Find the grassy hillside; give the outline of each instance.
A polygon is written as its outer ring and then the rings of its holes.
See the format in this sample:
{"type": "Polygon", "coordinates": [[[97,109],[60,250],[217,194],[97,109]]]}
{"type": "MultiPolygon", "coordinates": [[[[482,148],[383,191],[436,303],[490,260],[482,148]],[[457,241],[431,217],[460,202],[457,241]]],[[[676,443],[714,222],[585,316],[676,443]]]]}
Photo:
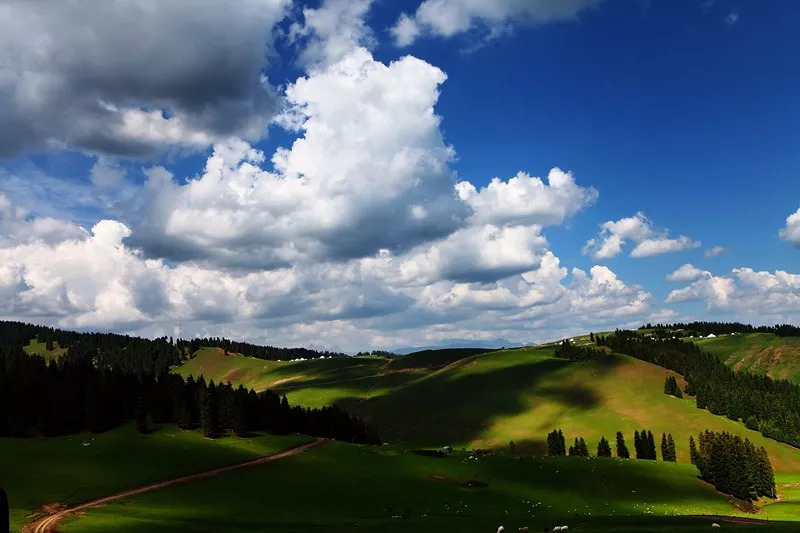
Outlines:
{"type": "Polygon", "coordinates": [[[720,336],[715,338],[693,339],[701,348],[713,354],[728,365],[737,370],[748,371],[761,374],[765,373],[771,377],[779,379],[787,379],[800,384],[800,337],[779,337],[773,334],[763,333],[751,333],[749,334],[720,336]]]}
{"type": "Polygon", "coordinates": [[[396,387],[428,374],[431,368],[440,367],[454,358],[464,357],[465,353],[455,354],[449,350],[421,352],[415,355],[391,360],[374,356],[275,362],[246,357],[235,353],[225,356],[223,350],[212,348],[202,348],[189,360],[173,370],[184,377],[204,375],[205,379],[223,383],[229,381],[236,386],[240,384],[258,391],[270,389],[287,396],[291,402],[310,407],[319,407],[354,398],[365,400],[377,395],[385,394],[396,387]]]}
{"type": "Polygon", "coordinates": [[[553,428],[562,428],[568,440],[583,435],[593,453],[601,436],[612,440],[617,430],[623,431],[632,450],[632,431],[645,427],[660,436],[662,432],[672,433],[677,442],[678,461],[688,461],[688,437],[707,429],[737,433],[766,448],[778,473],[800,472],[800,450],[767,439],[741,424],[696,408],[691,398],[679,399],[663,394],[664,379],[671,371],[624,355],[614,355],[607,361],[572,362],[553,358],[549,347],[494,352],[465,359],[381,396],[364,401],[341,401],[345,407],[372,420],[384,438],[430,445],[477,447],[505,446],[511,440],[524,449],[543,452],[545,435],[553,428]]]}
{"type": "MultiPolygon", "coordinates": [[[[472,460],[460,452],[449,458],[423,457],[391,447],[364,448],[330,442],[324,446],[284,460],[247,470],[143,495],[87,511],[86,515],[63,522],[63,533],[163,531],[289,532],[328,531],[489,532],[503,524],[508,532],[527,525],[532,531],[551,530],[556,525],[569,524],[570,530],[615,531],[707,531],[713,519],[678,519],[674,514],[742,514],[726,499],[696,479],[696,471],[688,465],[602,459],[527,457],[518,460],[508,454],[472,460]],[[469,481],[485,483],[486,487],[465,488],[469,481]]],[[[791,531],[790,526],[758,526],[757,531],[791,531]]]]}
{"type": "Polygon", "coordinates": [[[62,354],[66,352],[67,349],[59,347],[58,342],[54,342],[53,350],[47,350],[46,342],[40,342],[36,339],[32,339],[28,345],[23,347],[24,351],[29,354],[33,354],[40,355],[49,361],[58,359],[62,354]]]}
{"type": "Polygon", "coordinates": [[[272,453],[310,439],[296,436],[267,436],[244,440],[230,437],[213,441],[203,438],[199,431],[181,431],[171,427],[160,427],[146,437],[137,435],[134,426],[130,424],[102,434],[89,434],[44,438],[0,438],[0,484],[9,494],[12,531],[21,531],[23,526],[31,520],[25,517],[44,505],[57,503],[70,504],[153,482],[244,461],[272,453]]]}
{"type": "Polygon", "coordinates": [[[600,436],[612,440],[617,430],[623,431],[631,449],[633,431],[644,427],[653,431],[659,439],[662,432],[672,433],[676,441],[679,461],[688,462],[688,437],[707,429],[737,433],[766,448],[772,458],[777,473],[800,472],[800,450],[767,439],[741,424],[696,408],[691,398],[679,399],[662,394],[665,377],[673,373],[662,368],[627,356],[615,355],[608,360],[577,363],[554,358],[550,346],[492,352],[460,359],[440,369],[417,368],[393,371],[385,359],[373,357],[342,360],[334,359],[272,363],[205,350],[177,370],[183,375],[203,373],[217,380],[221,377],[286,393],[291,402],[314,406],[336,403],[369,420],[377,427],[385,440],[433,446],[447,445],[476,448],[505,446],[512,440],[523,450],[542,453],[547,432],[561,427],[569,439],[583,435],[593,453],[600,436]]]}

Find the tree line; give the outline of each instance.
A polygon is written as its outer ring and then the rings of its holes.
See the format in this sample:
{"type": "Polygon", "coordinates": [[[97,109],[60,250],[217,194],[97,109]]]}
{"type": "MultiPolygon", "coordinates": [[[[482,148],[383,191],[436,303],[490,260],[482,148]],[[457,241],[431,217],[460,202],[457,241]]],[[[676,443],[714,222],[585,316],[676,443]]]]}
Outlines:
{"type": "Polygon", "coordinates": [[[691,461],[699,470],[702,478],[715,486],[717,490],[747,501],[753,501],[762,496],[775,498],[775,483],[773,469],[767,453],[763,447],[757,448],[747,439],[725,432],[720,433],[707,430],[698,435],[699,447],[695,442],[694,438],[690,436],[690,453],[691,461]]]}
{"type": "Polygon", "coordinates": [[[195,353],[199,348],[210,347],[222,349],[226,354],[236,353],[255,358],[266,360],[279,360],[284,361],[296,359],[307,359],[339,357],[348,357],[348,355],[340,352],[320,351],[300,347],[288,348],[256,345],[244,342],[233,341],[222,337],[213,337],[209,338],[197,338],[190,340],[178,340],[176,344],[181,354],[188,356],[195,353]]]}
{"type": "Polygon", "coordinates": [[[103,432],[134,418],[140,431],[147,431],[149,419],[156,423],[173,423],[185,429],[201,427],[206,436],[217,437],[229,431],[243,436],[253,431],[264,431],[277,433],[294,432],[352,442],[375,444],[381,442],[375,431],[360,420],[335,407],[305,409],[299,406],[290,406],[287,400],[270,391],[259,394],[241,387],[235,389],[229,384],[215,384],[163,372],[157,376],[149,373],[138,374],[108,365],[98,365],[88,358],[63,357],[49,363],[39,356],[26,354],[19,346],[0,346],[0,436],[22,436],[37,433],[47,436],[69,434],[82,431],[103,432]]]}
{"type": "MultiPolygon", "coordinates": [[[[547,434],[547,454],[551,456],[581,456],[586,457],[590,456],[588,448],[583,437],[577,437],[567,451],[565,438],[561,429],[557,429],[547,434]]],[[[657,460],[657,451],[654,437],[651,431],[644,429],[640,432],[636,430],[633,435],[636,458],[644,460],[657,460]]],[[[674,440],[671,434],[662,434],[661,449],[662,461],[676,462],[676,450],[674,440]]],[[[616,457],[627,459],[631,457],[622,432],[618,431],[616,435],[616,457]]],[[[610,443],[605,437],[601,437],[596,452],[596,457],[612,457],[612,451],[610,443]]]]}
{"type": "Polygon", "coordinates": [[[231,341],[220,337],[188,340],[175,340],[167,337],[148,339],[110,333],[82,333],[18,322],[0,321],[0,346],[11,346],[24,347],[34,339],[46,344],[48,349],[52,349],[56,343],[67,351],[60,357],[73,361],[89,360],[98,366],[106,366],[122,370],[129,373],[158,375],[177,365],[203,347],[214,347],[222,349],[229,353],[236,353],[267,360],[288,360],[301,358],[308,359],[326,357],[347,357],[344,353],[312,350],[304,348],[281,348],[231,341]]]}
{"type": "Polygon", "coordinates": [[[654,325],[648,324],[639,328],[640,330],[644,329],[660,331],[675,336],[703,335],[704,336],[711,334],[718,335],[724,335],[736,333],[742,334],[749,333],[771,333],[780,337],[793,336],[800,336],[800,327],[787,324],[779,324],[772,326],[755,326],[735,322],[727,323],[719,322],[698,321],[698,322],[666,324],[658,324],[654,325]]]}
{"type": "Polygon", "coordinates": [[[710,353],[704,352],[695,344],[677,339],[654,340],[630,331],[617,330],[615,334],[597,338],[597,344],[609,347],[612,351],[625,354],[663,367],[683,375],[688,382],[684,392],[695,398],[697,408],[707,409],[713,414],[726,416],[732,420],[744,422],[748,428],[760,431],[762,435],[800,448],[800,387],[786,380],[775,380],[767,376],[732,370],[710,353]]]}
{"type": "Polygon", "coordinates": [[[601,357],[606,357],[607,353],[603,350],[590,347],[580,347],[575,345],[567,339],[561,342],[554,350],[554,356],[558,358],[566,359],[574,361],[584,361],[601,357]]]}

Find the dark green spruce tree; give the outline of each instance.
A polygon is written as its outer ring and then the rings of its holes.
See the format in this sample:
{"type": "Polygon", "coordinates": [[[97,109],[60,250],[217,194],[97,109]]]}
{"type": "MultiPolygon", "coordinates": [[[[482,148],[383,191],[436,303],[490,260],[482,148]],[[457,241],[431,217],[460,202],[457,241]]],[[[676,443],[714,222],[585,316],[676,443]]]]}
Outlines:
{"type": "Polygon", "coordinates": [[[612,457],[612,451],[609,442],[602,436],[598,444],[597,451],[597,457],[612,457]]]}
{"type": "Polygon", "coordinates": [[[204,436],[208,438],[218,438],[220,435],[218,397],[217,399],[216,387],[213,380],[205,387],[200,389],[201,403],[200,408],[201,424],[204,436]]]}
{"type": "Polygon", "coordinates": [[[651,460],[657,460],[656,450],[656,446],[654,438],[652,433],[648,429],[647,433],[646,442],[647,455],[646,459],[651,460]]]}
{"type": "Polygon", "coordinates": [[[630,457],[630,453],[626,445],[622,432],[618,431],[616,435],[616,449],[617,457],[626,459],[630,457]]]}
{"type": "Polygon", "coordinates": [[[667,437],[667,441],[669,453],[669,459],[667,459],[671,462],[677,462],[677,457],[675,443],[672,435],[668,433],[667,437]]]}
{"type": "Polygon", "coordinates": [[[644,449],[642,445],[642,439],[637,429],[634,433],[634,443],[635,453],[636,459],[644,459],[644,449]]]}

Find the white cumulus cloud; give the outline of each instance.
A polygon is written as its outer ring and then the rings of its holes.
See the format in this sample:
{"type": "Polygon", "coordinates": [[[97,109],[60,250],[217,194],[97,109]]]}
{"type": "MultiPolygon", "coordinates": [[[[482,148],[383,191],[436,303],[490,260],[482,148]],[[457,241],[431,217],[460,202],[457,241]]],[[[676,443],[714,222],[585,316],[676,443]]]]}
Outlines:
{"type": "Polygon", "coordinates": [[[561,20],[571,19],[587,8],[598,5],[602,0],[497,0],[493,1],[479,0],[423,0],[413,15],[402,13],[391,32],[397,45],[404,46],[411,44],[420,34],[427,34],[448,37],[480,27],[493,35],[505,30],[507,26],[538,24],[561,20]]]}
{"type": "Polygon", "coordinates": [[[785,227],[781,229],[779,233],[780,237],[792,243],[796,246],[800,247],[800,207],[796,212],[790,215],[786,219],[786,223],[785,227]]]}
{"type": "Polygon", "coordinates": [[[596,238],[589,239],[581,251],[585,255],[590,255],[596,260],[603,260],[612,258],[622,253],[623,246],[630,240],[637,244],[630,253],[630,257],[639,258],[700,247],[700,243],[686,236],[671,238],[667,231],[656,231],[653,227],[651,222],[641,211],[632,217],[627,217],[614,221],[608,221],[602,224],[600,235],[596,238]]]}

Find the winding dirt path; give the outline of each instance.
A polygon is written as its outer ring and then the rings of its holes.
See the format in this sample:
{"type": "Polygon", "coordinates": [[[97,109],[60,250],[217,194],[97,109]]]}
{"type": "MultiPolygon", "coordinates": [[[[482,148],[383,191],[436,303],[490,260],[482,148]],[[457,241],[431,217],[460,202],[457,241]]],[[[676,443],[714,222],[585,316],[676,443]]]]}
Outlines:
{"type": "Polygon", "coordinates": [[[121,498],[132,496],[176,485],[199,480],[225,473],[274,461],[298,454],[324,443],[326,439],[318,439],[312,442],[290,448],[284,451],[242,463],[218,468],[203,472],[152,484],[84,502],[63,509],[34,521],[24,528],[23,533],[56,533],[58,522],[68,514],[80,511],[121,498]]]}

